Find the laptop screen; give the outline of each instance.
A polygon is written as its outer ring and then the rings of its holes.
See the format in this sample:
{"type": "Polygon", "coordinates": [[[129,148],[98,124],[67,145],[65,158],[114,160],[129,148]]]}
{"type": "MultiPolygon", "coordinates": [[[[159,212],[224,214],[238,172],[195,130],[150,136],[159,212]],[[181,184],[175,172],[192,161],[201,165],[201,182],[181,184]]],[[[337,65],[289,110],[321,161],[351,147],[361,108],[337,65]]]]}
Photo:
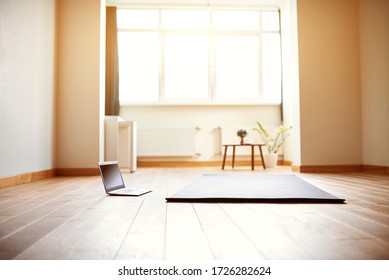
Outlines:
{"type": "Polygon", "coordinates": [[[121,173],[120,169],[117,162],[108,162],[106,163],[99,163],[99,167],[101,176],[103,181],[106,192],[112,191],[117,189],[124,188],[124,184],[121,173]]]}

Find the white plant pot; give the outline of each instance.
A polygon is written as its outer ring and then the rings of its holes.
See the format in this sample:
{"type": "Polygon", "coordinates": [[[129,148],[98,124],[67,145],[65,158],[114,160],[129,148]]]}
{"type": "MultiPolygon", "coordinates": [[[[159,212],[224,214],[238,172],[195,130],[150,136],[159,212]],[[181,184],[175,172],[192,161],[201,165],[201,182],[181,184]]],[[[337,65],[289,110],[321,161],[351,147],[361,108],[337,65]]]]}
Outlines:
{"type": "Polygon", "coordinates": [[[275,153],[264,154],[264,159],[266,167],[267,168],[275,168],[277,165],[278,155],[279,154],[275,153]]]}

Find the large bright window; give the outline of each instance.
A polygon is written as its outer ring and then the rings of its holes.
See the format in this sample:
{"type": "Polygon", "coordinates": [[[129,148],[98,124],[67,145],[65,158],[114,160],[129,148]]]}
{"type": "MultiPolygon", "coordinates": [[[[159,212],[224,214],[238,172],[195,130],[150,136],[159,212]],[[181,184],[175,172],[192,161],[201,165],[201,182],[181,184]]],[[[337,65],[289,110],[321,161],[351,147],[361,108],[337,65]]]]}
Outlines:
{"type": "Polygon", "coordinates": [[[216,98],[226,98],[230,99],[243,98],[250,98],[254,99],[258,97],[259,91],[259,50],[259,41],[258,36],[232,36],[217,36],[215,42],[215,54],[216,58],[215,65],[215,86],[216,98]]]}
{"type": "Polygon", "coordinates": [[[166,35],[164,43],[164,91],[163,91],[165,99],[179,99],[208,98],[208,39],[206,36],[198,35],[166,35]]]}
{"type": "Polygon", "coordinates": [[[159,50],[159,38],[157,33],[153,32],[119,32],[118,37],[120,53],[119,56],[119,85],[120,99],[125,101],[134,102],[153,101],[158,100],[159,93],[159,65],[160,61],[159,50]]]}
{"type": "Polygon", "coordinates": [[[174,9],[119,9],[117,13],[119,56],[119,81],[120,101],[122,105],[142,103],[163,104],[168,103],[198,104],[281,103],[281,47],[279,17],[279,12],[254,10],[245,11],[202,9],[190,10],[174,9]]]}

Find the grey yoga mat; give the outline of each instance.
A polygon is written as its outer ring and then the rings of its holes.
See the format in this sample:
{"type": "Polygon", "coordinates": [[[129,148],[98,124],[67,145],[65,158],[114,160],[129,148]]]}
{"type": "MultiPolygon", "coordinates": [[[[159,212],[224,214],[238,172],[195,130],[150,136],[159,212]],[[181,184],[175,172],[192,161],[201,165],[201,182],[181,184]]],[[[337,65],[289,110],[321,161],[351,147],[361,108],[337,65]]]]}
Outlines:
{"type": "Polygon", "coordinates": [[[291,203],[299,202],[310,203],[343,203],[345,200],[336,197],[293,175],[230,175],[206,174],[173,195],[166,198],[167,202],[246,202],[291,203]]]}

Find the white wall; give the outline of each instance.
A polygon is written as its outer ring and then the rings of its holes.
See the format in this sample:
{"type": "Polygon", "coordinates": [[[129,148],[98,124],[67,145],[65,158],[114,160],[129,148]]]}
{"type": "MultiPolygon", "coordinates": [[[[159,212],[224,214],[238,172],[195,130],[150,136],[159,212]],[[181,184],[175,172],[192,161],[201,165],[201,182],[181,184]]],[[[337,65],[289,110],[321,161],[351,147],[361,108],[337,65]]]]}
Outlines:
{"type": "Polygon", "coordinates": [[[389,34],[388,30],[389,22],[389,1],[385,0],[361,0],[359,8],[360,20],[360,39],[361,61],[361,79],[362,101],[363,125],[363,163],[368,165],[389,166],[389,63],[389,34]]]}
{"type": "Polygon", "coordinates": [[[298,56],[297,13],[297,0],[289,0],[281,11],[282,48],[283,78],[283,116],[284,126],[292,125],[291,137],[287,138],[283,146],[284,156],[284,160],[293,163],[293,165],[299,166],[301,161],[300,156],[301,151],[300,146],[300,119],[299,96],[299,73],[298,56]]]}
{"type": "Polygon", "coordinates": [[[55,84],[54,80],[55,58],[55,0],[0,0],[0,7],[0,177],[51,169],[54,168],[54,108],[55,84]]]}
{"type": "MultiPolygon", "coordinates": [[[[218,138],[218,132],[214,130],[219,127],[242,128],[252,128],[256,127],[256,121],[258,120],[269,126],[278,126],[281,122],[281,111],[280,106],[125,106],[121,108],[120,114],[124,119],[137,121],[138,125],[138,129],[161,128],[194,128],[197,126],[202,129],[197,133],[196,140],[196,152],[201,154],[201,156],[192,160],[201,161],[211,161],[220,159],[220,138],[218,138]]],[[[250,130],[249,133],[258,133],[250,130]]]]}

